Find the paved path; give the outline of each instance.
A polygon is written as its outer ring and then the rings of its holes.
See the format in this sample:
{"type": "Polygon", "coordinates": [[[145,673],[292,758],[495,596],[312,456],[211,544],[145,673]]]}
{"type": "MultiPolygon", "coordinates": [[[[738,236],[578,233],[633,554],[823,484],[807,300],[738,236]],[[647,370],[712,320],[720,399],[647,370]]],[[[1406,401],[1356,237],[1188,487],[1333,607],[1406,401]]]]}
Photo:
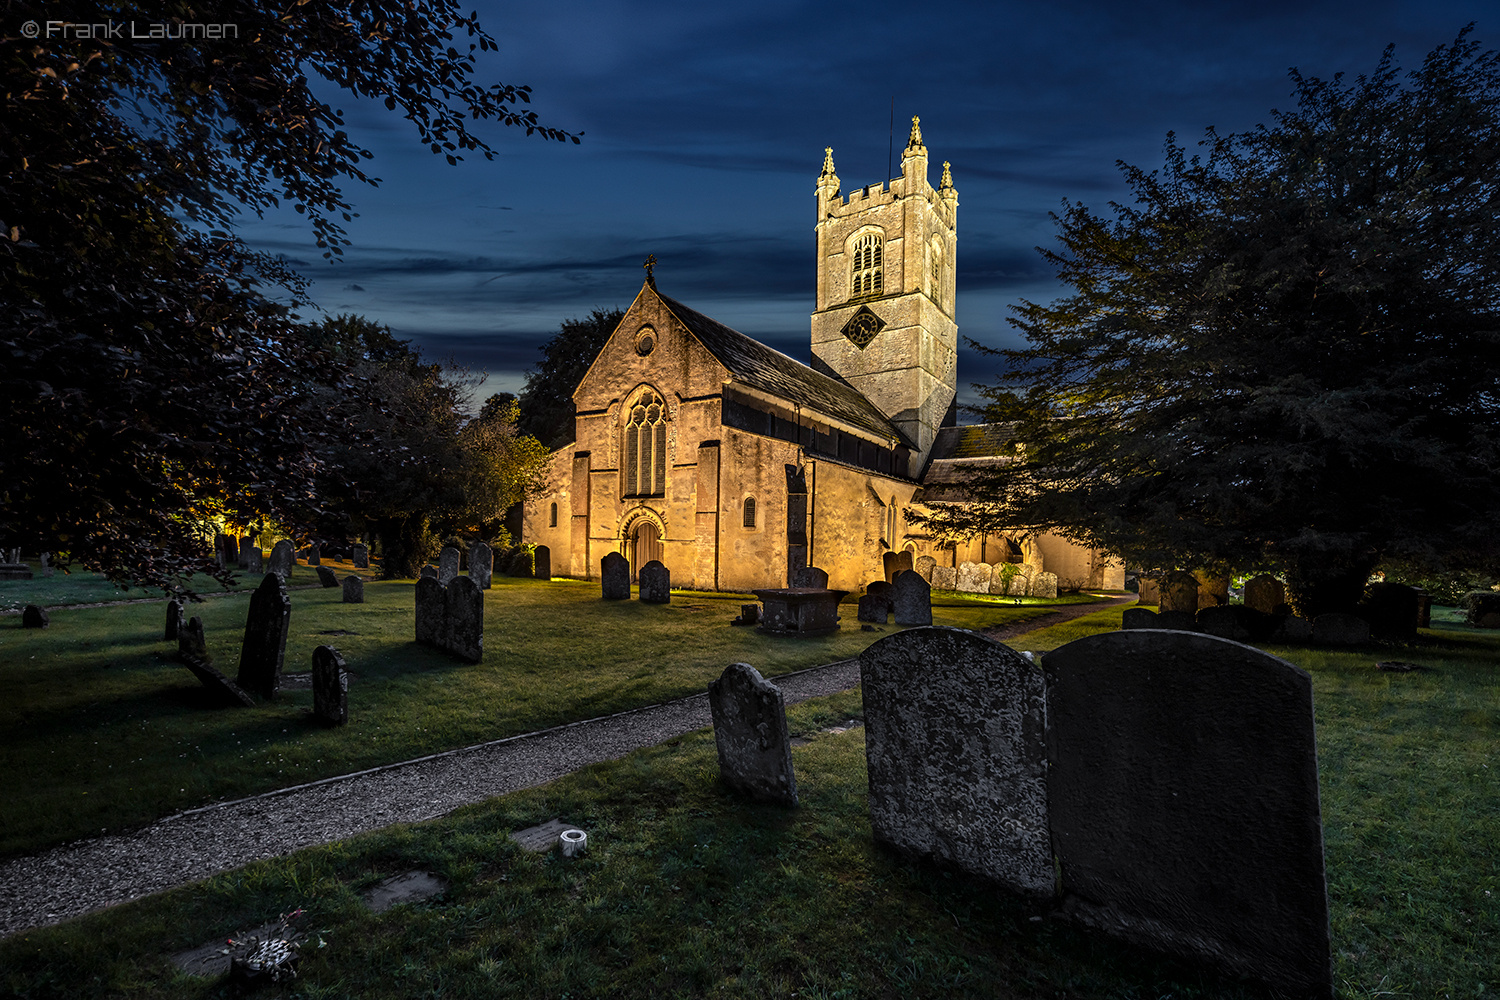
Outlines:
{"type": "MultiPolygon", "coordinates": [[[[610,760],[712,724],[706,693],[672,701],[183,812],[133,832],[87,839],[0,863],[0,937],[206,878],[251,862],[334,841],[394,824],[427,820],[490,797],[542,784],[593,763],[610,760]]],[[[858,686],[859,661],[850,659],[773,678],[791,704],[858,686]]],[[[1119,598],[1109,603],[1068,606],[1018,625],[985,631],[1000,640],[1054,625],[1134,598],[1119,598]]]]}

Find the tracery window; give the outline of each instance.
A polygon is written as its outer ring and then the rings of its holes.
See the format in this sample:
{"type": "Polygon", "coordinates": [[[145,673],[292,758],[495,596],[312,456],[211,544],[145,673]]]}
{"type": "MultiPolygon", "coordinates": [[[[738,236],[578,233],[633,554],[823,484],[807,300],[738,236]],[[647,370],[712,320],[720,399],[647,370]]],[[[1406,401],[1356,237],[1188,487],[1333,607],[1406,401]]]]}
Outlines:
{"type": "Polygon", "coordinates": [[[746,497],[744,501],[743,510],[743,527],[747,529],[754,529],[756,526],[756,501],[754,497],[746,497]]]}
{"type": "Polygon", "coordinates": [[[645,390],[630,408],[623,434],[622,462],[624,478],[625,496],[662,496],[665,492],[666,470],[666,435],[667,408],[661,397],[653,391],[645,390]]]}
{"type": "Polygon", "coordinates": [[[883,267],[882,263],[883,239],[881,234],[872,232],[861,235],[855,241],[852,265],[851,297],[881,294],[883,289],[883,267]]]}

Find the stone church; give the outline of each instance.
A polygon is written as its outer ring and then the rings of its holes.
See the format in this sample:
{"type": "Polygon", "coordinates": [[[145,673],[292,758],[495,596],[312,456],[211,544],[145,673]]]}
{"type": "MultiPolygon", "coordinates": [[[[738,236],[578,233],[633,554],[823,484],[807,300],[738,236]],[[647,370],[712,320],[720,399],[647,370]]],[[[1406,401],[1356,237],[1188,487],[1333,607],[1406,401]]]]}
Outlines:
{"type": "Polygon", "coordinates": [[[575,392],[576,440],[553,454],[548,490],[524,507],[522,540],[549,546],[554,575],[597,579],[603,555],[618,550],[635,570],[654,558],[666,564],[675,587],[738,591],[787,585],[791,574],[807,564],[822,567],[834,588],[857,591],[928,554],[940,568],[987,562],[985,578],[1008,563],[1026,574],[1054,572],[1061,587],[1122,587],[1121,563],[1050,533],[1025,531],[948,543],[907,522],[907,513],[922,504],[964,502],[962,465],[999,460],[1000,429],[990,425],[956,426],[957,340],[955,285],[957,193],[946,161],[936,190],[928,182],[928,154],[915,118],[898,178],[842,194],[829,149],[816,185],[817,298],[811,320],[811,366],[793,359],[661,293],[650,276],[575,392]]]}

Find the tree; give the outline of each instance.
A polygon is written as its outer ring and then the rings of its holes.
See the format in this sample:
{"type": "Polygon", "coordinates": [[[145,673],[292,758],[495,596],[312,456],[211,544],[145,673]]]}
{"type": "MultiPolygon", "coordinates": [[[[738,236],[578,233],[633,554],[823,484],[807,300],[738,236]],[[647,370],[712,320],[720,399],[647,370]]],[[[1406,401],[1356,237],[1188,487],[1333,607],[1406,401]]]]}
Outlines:
{"type": "Polygon", "coordinates": [[[1191,156],[1169,134],[1164,169],[1152,173],[1120,164],[1135,203],[1112,205],[1113,218],[1070,203],[1058,220],[1061,250],[1042,252],[1073,292],[1047,306],[1023,301],[1012,320],[1030,346],[1001,352],[1012,365],[999,384],[985,388],[988,419],[1013,422],[1016,458],[975,474],[977,505],[938,512],[939,525],[956,532],[1020,525],[1052,528],[1148,567],[1271,568],[1286,572],[1294,602],[1304,614],[1351,607],[1371,570],[1384,557],[1439,569],[1497,563],[1500,552],[1500,240],[1500,57],[1469,39],[1467,29],[1403,78],[1389,48],[1373,72],[1350,83],[1291,74],[1298,106],[1249,133],[1205,136],[1206,157],[1191,156]]]}
{"type": "Polygon", "coordinates": [[[520,411],[518,426],[522,433],[533,435],[549,448],[555,449],[575,439],[573,394],[591,365],[623,318],[623,313],[618,307],[607,310],[593,309],[587,318],[563,320],[558,333],[542,348],[543,358],[526,376],[526,383],[519,397],[520,411]]]}
{"type": "Polygon", "coordinates": [[[120,581],[174,588],[181,574],[212,566],[202,532],[211,517],[246,525],[265,518],[306,526],[320,514],[315,490],[320,446],[340,428],[308,405],[323,389],[362,392],[336,358],[308,343],[306,327],[264,290],[278,285],[300,303],[300,281],[277,262],[251,252],[229,233],[235,214],[289,202],[308,217],[326,257],[340,254],[351,211],[340,186],[349,180],[376,183],[360,166],[370,155],[341,130],[342,113],[317,98],[310,76],[402,112],[432,151],[455,163],[467,152],[493,153],[469,124],[488,118],[553,140],[577,138],[537,123],[526,87],[476,84],[477,54],[496,47],[475,21],[444,1],[299,4],[278,8],[230,0],[212,6],[167,3],[158,22],[181,35],[186,24],[231,26],[232,37],[140,39],[137,9],[119,3],[9,3],[0,50],[5,97],[0,126],[0,336],[0,544],[50,550],[120,581]],[[472,38],[466,53],[455,47],[455,32],[472,38]]]}

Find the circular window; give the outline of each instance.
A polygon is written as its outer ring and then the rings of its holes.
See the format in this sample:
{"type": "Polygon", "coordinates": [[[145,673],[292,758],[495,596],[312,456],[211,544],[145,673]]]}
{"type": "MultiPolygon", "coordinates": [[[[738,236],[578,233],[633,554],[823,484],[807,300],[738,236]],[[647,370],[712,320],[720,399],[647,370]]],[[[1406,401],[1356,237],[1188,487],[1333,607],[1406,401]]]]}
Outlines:
{"type": "Polygon", "coordinates": [[[637,338],[636,349],[637,353],[641,356],[647,356],[654,350],[655,344],[655,337],[653,331],[645,331],[637,338]]]}

